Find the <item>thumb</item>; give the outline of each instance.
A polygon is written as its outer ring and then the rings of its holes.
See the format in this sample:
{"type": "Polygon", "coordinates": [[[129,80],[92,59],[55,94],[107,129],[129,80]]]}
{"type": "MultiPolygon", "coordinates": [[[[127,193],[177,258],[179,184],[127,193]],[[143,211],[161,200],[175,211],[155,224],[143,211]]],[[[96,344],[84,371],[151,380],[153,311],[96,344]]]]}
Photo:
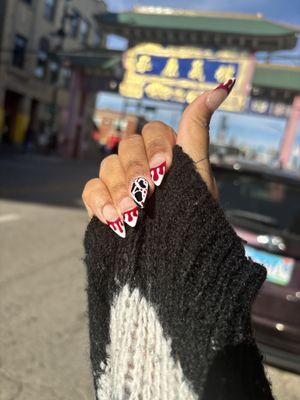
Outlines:
{"type": "Polygon", "coordinates": [[[209,125],[212,114],[223,102],[227,97],[231,91],[235,83],[235,78],[229,80],[225,83],[219,85],[216,89],[205,92],[193,101],[185,110],[182,115],[179,125],[179,129],[177,137],[177,144],[182,147],[183,151],[189,155],[196,164],[196,167],[202,178],[205,182],[214,198],[218,198],[217,187],[212,172],[209,160],[209,125]]]}

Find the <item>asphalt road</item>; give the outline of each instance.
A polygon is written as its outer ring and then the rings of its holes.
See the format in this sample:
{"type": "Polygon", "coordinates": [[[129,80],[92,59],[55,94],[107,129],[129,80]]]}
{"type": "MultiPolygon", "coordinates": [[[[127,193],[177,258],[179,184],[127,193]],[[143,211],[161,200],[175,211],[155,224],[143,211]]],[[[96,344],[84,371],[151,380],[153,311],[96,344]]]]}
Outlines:
{"type": "MultiPolygon", "coordinates": [[[[84,181],[96,174],[97,169],[96,164],[72,161],[63,161],[58,159],[5,154],[0,161],[0,235],[1,247],[0,260],[1,264],[0,277],[0,400],[85,400],[94,399],[89,364],[89,349],[86,312],[85,279],[85,272],[82,260],[83,254],[82,241],[87,219],[81,204],[80,194],[84,181]]],[[[300,400],[300,377],[291,373],[268,367],[268,372],[273,385],[274,394],[278,400],[300,400]]]]}

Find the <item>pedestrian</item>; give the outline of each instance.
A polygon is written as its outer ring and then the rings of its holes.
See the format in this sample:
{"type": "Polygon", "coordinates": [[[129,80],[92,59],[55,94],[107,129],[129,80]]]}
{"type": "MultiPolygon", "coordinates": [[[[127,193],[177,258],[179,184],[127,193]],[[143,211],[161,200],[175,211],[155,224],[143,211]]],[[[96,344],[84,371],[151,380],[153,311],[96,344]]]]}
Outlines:
{"type": "Polygon", "coordinates": [[[91,220],[86,233],[85,242],[88,283],[89,322],[91,358],[97,399],[102,400],[138,399],[143,400],[216,400],[273,399],[271,391],[251,329],[250,314],[252,303],[266,276],[265,268],[246,258],[242,242],[231,227],[217,201],[218,193],[208,157],[209,136],[208,128],[211,115],[227,97],[234,83],[233,79],[213,90],[205,92],[186,108],[181,119],[177,136],[169,126],[157,121],[146,124],[141,135],[134,135],[121,141],[117,155],[109,156],[102,161],[98,178],[90,180],[85,186],[83,198],[91,220]]]}

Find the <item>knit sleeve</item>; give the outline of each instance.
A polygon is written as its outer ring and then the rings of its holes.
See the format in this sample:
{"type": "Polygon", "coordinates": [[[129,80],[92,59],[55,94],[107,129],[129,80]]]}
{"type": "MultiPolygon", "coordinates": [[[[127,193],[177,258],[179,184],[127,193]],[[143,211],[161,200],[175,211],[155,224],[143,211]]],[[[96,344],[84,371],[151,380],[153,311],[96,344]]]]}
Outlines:
{"type": "Polygon", "coordinates": [[[94,218],[88,227],[85,240],[88,286],[91,356],[96,392],[99,399],[123,398],[160,399],[215,399],[273,399],[263,368],[261,358],[252,335],[250,320],[251,305],[265,278],[265,269],[245,257],[243,245],[228,222],[218,203],[212,198],[200,176],[196,171],[192,161],[177,145],[174,150],[173,166],[162,184],[148,201],[136,227],[129,232],[124,240],[117,237],[94,218]]]}

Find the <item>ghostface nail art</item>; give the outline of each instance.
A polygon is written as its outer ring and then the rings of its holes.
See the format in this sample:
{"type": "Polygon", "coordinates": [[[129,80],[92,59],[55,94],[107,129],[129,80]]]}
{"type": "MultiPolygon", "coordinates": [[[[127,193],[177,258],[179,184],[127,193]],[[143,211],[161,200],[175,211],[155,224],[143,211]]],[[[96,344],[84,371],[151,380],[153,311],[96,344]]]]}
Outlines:
{"type": "Polygon", "coordinates": [[[165,161],[158,166],[150,169],[151,176],[153,181],[156,186],[160,186],[166,172],[166,163],[165,161]]]}
{"type": "Polygon", "coordinates": [[[107,219],[107,222],[110,228],[118,235],[123,238],[125,238],[126,234],[125,227],[123,221],[122,222],[121,218],[118,218],[114,221],[108,221],[107,219]]]}
{"type": "Polygon", "coordinates": [[[135,227],[136,224],[138,219],[138,207],[136,207],[123,213],[123,216],[124,220],[129,226],[134,227],[135,227]]]}
{"type": "Polygon", "coordinates": [[[236,81],[236,79],[234,78],[230,78],[232,79],[228,79],[225,83],[221,83],[216,89],[222,89],[226,90],[228,94],[230,93],[236,81]]]}
{"type": "Polygon", "coordinates": [[[143,177],[139,177],[134,180],[134,181],[132,185],[131,192],[131,194],[135,202],[142,208],[144,207],[144,204],[147,196],[149,185],[148,181],[144,178],[143,177]]]}

